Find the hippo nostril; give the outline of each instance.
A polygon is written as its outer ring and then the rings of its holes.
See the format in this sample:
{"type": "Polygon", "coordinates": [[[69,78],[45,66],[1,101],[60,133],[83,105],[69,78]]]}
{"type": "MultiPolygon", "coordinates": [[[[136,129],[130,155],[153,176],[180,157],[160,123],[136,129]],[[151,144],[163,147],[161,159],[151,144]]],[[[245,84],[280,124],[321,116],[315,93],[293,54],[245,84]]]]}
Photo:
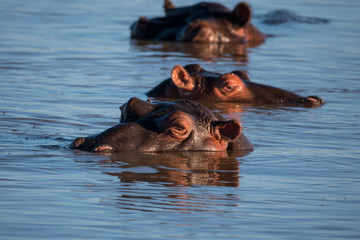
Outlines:
{"type": "Polygon", "coordinates": [[[155,106],[151,103],[147,101],[144,101],[138,98],[134,97],[133,97],[126,103],[122,106],[120,107],[121,113],[120,122],[129,122],[137,120],[143,117],[152,112],[155,108],[155,106]]]}
{"type": "Polygon", "coordinates": [[[151,101],[144,101],[136,97],[132,97],[125,105],[125,108],[129,107],[130,109],[135,110],[141,111],[145,108],[153,108],[153,104],[152,106],[151,101]]]}
{"type": "Polygon", "coordinates": [[[85,138],[83,137],[79,137],[77,138],[71,143],[70,148],[77,148],[85,142],[85,138]]]}

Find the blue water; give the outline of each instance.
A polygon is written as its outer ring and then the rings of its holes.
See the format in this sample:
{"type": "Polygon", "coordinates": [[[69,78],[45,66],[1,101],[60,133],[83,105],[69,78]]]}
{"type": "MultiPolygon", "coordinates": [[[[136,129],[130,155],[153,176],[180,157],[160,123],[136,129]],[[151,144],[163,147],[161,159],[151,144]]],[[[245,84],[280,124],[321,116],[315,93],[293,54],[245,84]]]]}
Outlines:
{"type": "MultiPolygon", "coordinates": [[[[242,46],[194,46],[189,44],[156,43],[130,41],[129,26],[140,16],[159,16],[163,14],[162,1],[136,0],[128,2],[103,0],[46,1],[2,0],[0,4],[0,206],[0,239],[256,239],[360,239],[360,104],[360,60],[359,1],[308,1],[250,1],[255,17],[275,9],[286,8],[302,15],[329,19],[330,23],[318,25],[295,23],[269,26],[262,23],[260,17],[252,20],[263,32],[274,35],[259,47],[246,49],[242,46]],[[133,96],[146,99],[145,93],[160,81],[169,77],[172,66],[198,63],[208,70],[224,73],[239,69],[247,71],[253,81],[287,89],[303,95],[317,95],[325,99],[326,105],[314,109],[295,107],[254,107],[235,104],[208,104],[227,118],[235,118],[242,122],[245,134],[256,146],[255,151],[244,156],[227,157],[215,153],[191,154],[128,154],[100,155],[66,149],[67,144],[77,137],[97,133],[117,123],[120,113],[118,107],[133,96]]],[[[222,3],[231,8],[237,3],[227,0],[222,3]]],[[[178,6],[184,2],[173,0],[178,6]]]]}

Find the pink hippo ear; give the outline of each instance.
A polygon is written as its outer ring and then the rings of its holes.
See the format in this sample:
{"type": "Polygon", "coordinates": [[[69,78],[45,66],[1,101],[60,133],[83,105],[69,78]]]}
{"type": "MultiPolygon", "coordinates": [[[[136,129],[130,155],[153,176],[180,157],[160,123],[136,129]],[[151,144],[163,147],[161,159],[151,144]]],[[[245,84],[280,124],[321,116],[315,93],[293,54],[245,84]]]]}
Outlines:
{"type": "Polygon", "coordinates": [[[251,9],[249,5],[247,3],[243,2],[239,3],[239,5],[238,3],[232,12],[236,19],[236,21],[239,26],[243,26],[249,22],[250,22],[252,15],[251,9]]]}
{"type": "Polygon", "coordinates": [[[230,142],[234,141],[235,140],[239,137],[241,133],[242,127],[239,121],[235,120],[230,120],[228,121],[217,121],[213,122],[213,132],[216,139],[220,140],[224,140],[230,142]]]}
{"type": "Polygon", "coordinates": [[[172,81],[176,87],[186,91],[192,91],[195,87],[195,83],[194,79],[190,75],[182,66],[178,65],[174,66],[172,71],[171,76],[172,81]]]}

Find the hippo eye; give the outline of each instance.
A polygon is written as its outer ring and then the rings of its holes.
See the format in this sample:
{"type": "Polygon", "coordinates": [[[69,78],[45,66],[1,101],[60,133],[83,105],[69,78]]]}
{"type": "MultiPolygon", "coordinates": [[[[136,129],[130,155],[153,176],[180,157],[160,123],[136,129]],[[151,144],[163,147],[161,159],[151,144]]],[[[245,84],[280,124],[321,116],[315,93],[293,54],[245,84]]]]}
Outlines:
{"type": "Polygon", "coordinates": [[[191,117],[184,113],[180,112],[175,112],[177,113],[172,114],[168,117],[166,125],[167,125],[166,130],[166,134],[172,137],[177,139],[182,138],[180,139],[185,138],[189,135],[191,127],[191,121],[192,123],[191,117]]]}
{"type": "Polygon", "coordinates": [[[238,86],[229,85],[225,85],[223,89],[225,90],[223,91],[230,92],[234,91],[238,89],[238,86]]]}
{"type": "Polygon", "coordinates": [[[182,136],[186,135],[187,131],[187,128],[181,125],[175,125],[177,126],[173,126],[169,128],[168,129],[167,131],[171,136],[176,137],[182,136]]]}

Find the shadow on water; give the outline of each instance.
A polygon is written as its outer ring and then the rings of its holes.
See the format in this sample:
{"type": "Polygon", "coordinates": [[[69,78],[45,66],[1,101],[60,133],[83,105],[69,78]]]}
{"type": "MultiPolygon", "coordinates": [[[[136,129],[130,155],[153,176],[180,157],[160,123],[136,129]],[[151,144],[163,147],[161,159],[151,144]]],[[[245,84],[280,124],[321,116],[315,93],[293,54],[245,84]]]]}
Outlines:
{"type": "Polygon", "coordinates": [[[240,63],[247,66],[248,60],[247,51],[247,47],[257,47],[256,45],[234,44],[204,44],[168,42],[159,42],[140,40],[131,40],[131,47],[134,51],[143,52],[150,52],[157,53],[165,57],[170,55],[173,53],[180,53],[184,55],[184,56],[210,62],[216,62],[220,58],[223,60],[229,59],[228,60],[240,63]]]}
{"type": "Polygon", "coordinates": [[[142,181],[152,183],[160,183],[169,186],[182,186],[205,185],[236,187],[239,185],[239,173],[241,161],[239,158],[249,155],[250,151],[245,151],[241,152],[182,152],[160,153],[113,153],[108,155],[109,159],[100,161],[101,165],[109,169],[105,173],[119,178],[122,183],[129,183],[142,181]]]}

